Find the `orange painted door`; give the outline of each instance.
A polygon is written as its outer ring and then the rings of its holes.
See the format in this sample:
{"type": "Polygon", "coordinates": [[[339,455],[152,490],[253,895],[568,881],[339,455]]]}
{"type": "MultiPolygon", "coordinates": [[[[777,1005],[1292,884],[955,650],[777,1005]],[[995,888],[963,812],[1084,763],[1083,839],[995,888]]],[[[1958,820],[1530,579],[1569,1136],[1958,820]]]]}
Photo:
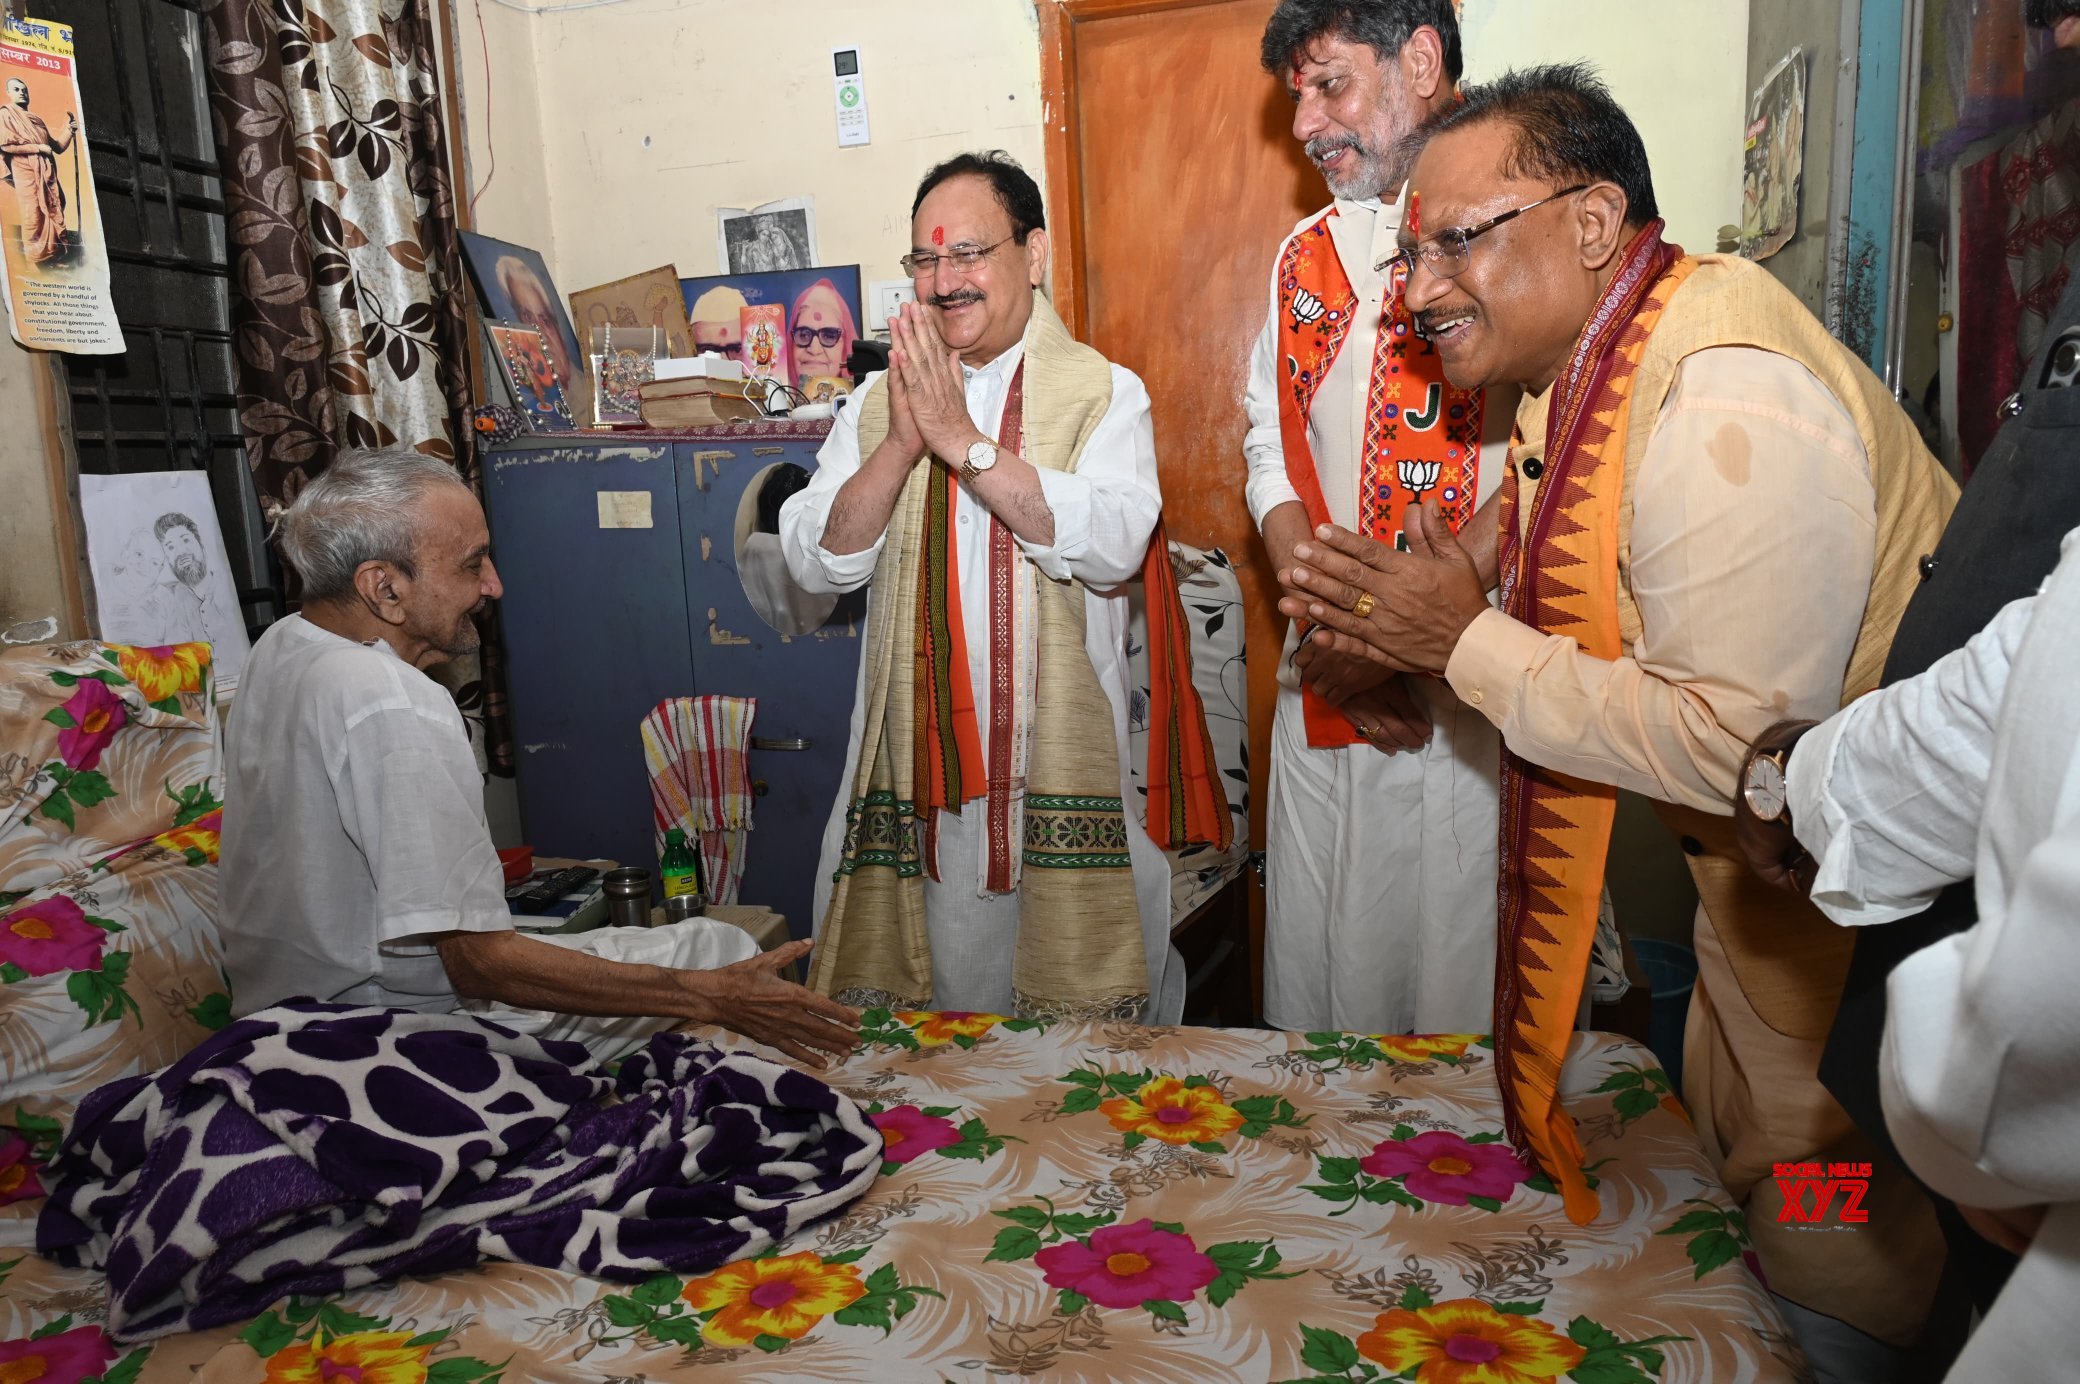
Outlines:
{"type": "MultiPolygon", "coordinates": [[[[1151,394],[1168,532],[1181,542],[1225,549],[1236,565],[1245,599],[1250,677],[1251,843],[1262,847],[1275,667],[1284,634],[1273,579],[1245,504],[1244,407],[1249,352],[1268,312],[1271,258],[1295,222],[1330,199],[1321,179],[1290,136],[1291,98],[1258,64],[1258,42],[1275,0],[1040,0],[1047,124],[1049,217],[1055,243],[1053,290],[1058,308],[1076,335],[1143,378],[1151,394]]],[[[1251,904],[1260,956],[1261,892],[1251,904]]]]}

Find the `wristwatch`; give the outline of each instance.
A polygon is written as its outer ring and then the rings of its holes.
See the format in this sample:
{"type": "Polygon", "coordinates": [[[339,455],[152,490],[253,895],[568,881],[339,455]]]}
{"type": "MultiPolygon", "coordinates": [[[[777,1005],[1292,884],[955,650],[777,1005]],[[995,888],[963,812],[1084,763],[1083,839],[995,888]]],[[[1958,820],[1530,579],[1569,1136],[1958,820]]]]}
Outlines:
{"type": "Polygon", "coordinates": [[[960,476],[964,482],[972,484],[980,474],[993,468],[998,461],[999,447],[991,442],[983,440],[971,444],[960,468],[960,476]]]}
{"type": "Polygon", "coordinates": [[[1810,721],[1785,721],[1773,725],[1756,740],[1743,767],[1740,783],[1740,794],[1744,806],[1759,822],[1791,826],[1787,771],[1789,757],[1798,740],[1817,723],[1810,721]]]}
{"type": "Polygon", "coordinates": [[[1790,808],[1787,770],[1789,758],[1799,739],[1817,723],[1810,721],[1783,721],[1769,727],[1753,744],[1741,770],[1735,804],[1735,831],[1751,864],[1760,871],[1767,864],[1780,868],[1799,892],[1810,893],[1819,865],[1795,835],[1790,808]]]}

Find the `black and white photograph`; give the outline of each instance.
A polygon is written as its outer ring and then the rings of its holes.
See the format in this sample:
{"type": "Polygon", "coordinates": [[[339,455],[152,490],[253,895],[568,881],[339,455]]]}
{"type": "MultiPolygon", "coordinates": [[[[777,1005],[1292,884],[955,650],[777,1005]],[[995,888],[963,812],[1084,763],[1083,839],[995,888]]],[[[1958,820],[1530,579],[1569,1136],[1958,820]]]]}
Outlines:
{"type": "Polygon", "coordinates": [[[813,198],[800,198],[766,203],[749,210],[726,208],[718,210],[718,252],[729,274],[737,274],[805,269],[818,263],[813,198]]]}

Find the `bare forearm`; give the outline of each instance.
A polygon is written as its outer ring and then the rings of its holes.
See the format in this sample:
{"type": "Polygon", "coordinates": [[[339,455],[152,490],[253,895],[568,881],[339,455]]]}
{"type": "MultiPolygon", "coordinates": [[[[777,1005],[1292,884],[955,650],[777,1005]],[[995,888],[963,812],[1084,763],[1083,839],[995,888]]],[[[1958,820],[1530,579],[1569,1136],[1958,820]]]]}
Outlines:
{"type": "Polygon", "coordinates": [[[916,458],[902,456],[899,449],[885,440],[835,494],[819,545],[826,551],[839,556],[863,551],[879,540],[885,531],[916,458]]]}
{"type": "Polygon", "coordinates": [[[590,1016],[633,1016],[703,1019],[711,1016],[698,982],[701,972],[617,961],[547,943],[509,931],[456,933],[441,940],[438,953],[458,995],[511,1007],[590,1016]]]}
{"type": "Polygon", "coordinates": [[[1304,505],[1293,500],[1273,507],[1266,515],[1260,529],[1273,573],[1284,570],[1292,564],[1292,548],[1309,537],[1311,529],[1304,505]]]}
{"type": "Polygon", "coordinates": [[[1499,489],[1479,509],[1459,535],[1461,544],[1473,559],[1484,590],[1493,591],[1499,582],[1499,514],[1501,494],[1499,489]]]}
{"type": "Polygon", "coordinates": [[[1038,470],[1019,456],[1000,449],[996,464],[989,470],[978,475],[971,487],[971,492],[1021,540],[1037,547],[1051,547],[1055,540],[1055,520],[1041,484],[1038,470]]]}

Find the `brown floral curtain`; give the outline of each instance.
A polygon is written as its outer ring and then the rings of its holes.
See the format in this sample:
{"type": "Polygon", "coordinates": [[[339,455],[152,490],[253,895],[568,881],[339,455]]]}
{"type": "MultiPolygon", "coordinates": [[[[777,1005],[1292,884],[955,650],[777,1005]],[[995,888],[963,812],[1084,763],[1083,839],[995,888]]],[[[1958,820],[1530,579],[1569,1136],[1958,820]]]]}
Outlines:
{"type": "MultiPolygon", "coordinates": [[[[232,324],[241,423],[262,508],[271,520],[344,447],[408,446],[455,463],[477,484],[467,425],[469,314],[433,42],[433,0],[206,0],[212,118],[222,166],[232,274],[232,324]]],[[[487,627],[481,668],[454,668],[456,693],[490,770],[510,774],[512,763],[495,629],[487,627]]]]}

